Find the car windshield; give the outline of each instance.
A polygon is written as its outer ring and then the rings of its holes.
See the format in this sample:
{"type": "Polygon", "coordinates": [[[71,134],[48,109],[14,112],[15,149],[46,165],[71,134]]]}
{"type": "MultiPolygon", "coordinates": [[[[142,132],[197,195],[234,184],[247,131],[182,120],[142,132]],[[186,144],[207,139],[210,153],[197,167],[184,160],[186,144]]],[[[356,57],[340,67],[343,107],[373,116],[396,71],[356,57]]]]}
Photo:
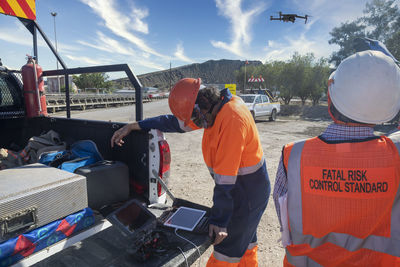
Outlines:
{"type": "Polygon", "coordinates": [[[245,103],[253,103],[255,98],[255,96],[251,95],[244,95],[240,96],[243,100],[245,103]]]}

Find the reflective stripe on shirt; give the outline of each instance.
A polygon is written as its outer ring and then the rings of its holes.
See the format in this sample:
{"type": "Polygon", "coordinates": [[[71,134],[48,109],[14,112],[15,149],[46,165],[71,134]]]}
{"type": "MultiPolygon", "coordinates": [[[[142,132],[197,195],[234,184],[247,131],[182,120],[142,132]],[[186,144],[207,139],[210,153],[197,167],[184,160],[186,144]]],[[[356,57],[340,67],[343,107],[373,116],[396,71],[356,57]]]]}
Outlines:
{"type": "Polygon", "coordinates": [[[237,175],[246,175],[256,172],[263,165],[265,161],[264,157],[263,156],[259,163],[256,164],[252,166],[244,167],[239,168],[238,173],[238,174],[234,176],[225,175],[221,175],[214,172],[214,170],[210,167],[208,167],[210,173],[214,179],[216,184],[227,185],[236,183],[237,175]]]}

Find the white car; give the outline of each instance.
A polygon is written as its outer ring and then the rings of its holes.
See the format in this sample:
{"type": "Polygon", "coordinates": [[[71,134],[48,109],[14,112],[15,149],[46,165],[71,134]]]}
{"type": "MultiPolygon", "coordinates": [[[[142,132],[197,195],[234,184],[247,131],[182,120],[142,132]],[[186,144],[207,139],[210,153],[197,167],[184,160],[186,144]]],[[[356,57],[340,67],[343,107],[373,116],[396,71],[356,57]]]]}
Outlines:
{"type": "Polygon", "coordinates": [[[240,95],[240,96],[243,100],[249,109],[254,119],[258,117],[269,117],[270,122],[271,121],[275,121],[277,115],[280,111],[280,103],[278,102],[272,102],[270,98],[266,95],[262,94],[242,94],[244,95],[240,95]]]}

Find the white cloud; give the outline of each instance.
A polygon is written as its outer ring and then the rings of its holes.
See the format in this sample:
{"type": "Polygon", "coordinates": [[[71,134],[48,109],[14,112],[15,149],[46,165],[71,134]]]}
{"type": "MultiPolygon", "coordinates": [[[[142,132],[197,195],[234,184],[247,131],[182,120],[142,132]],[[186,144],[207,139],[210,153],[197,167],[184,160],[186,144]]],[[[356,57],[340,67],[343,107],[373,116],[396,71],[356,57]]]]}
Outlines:
{"type": "Polygon", "coordinates": [[[103,34],[102,32],[98,31],[97,34],[98,39],[99,40],[95,41],[95,44],[86,42],[87,41],[79,40],[77,42],[83,45],[114,54],[116,53],[118,54],[132,56],[136,54],[134,50],[121,44],[116,40],[109,37],[103,34]]]}
{"type": "Polygon", "coordinates": [[[365,8],[365,4],[371,0],[350,0],[342,1],[320,0],[293,0],[293,4],[296,9],[302,10],[308,15],[312,16],[309,21],[312,22],[318,21],[318,23],[328,24],[330,28],[336,27],[343,23],[347,21],[353,21],[363,15],[363,11],[365,8]]]}
{"type": "Polygon", "coordinates": [[[216,41],[212,40],[211,43],[214,47],[223,49],[228,51],[238,56],[244,56],[244,52],[243,49],[250,44],[252,39],[251,32],[251,26],[255,18],[266,9],[265,4],[259,3],[258,2],[258,6],[248,10],[249,11],[242,11],[241,4],[242,0],[216,0],[216,5],[220,14],[229,20],[231,25],[231,42],[227,43],[222,41],[216,41]]]}
{"type": "MultiPolygon", "coordinates": [[[[33,41],[31,33],[19,22],[16,22],[14,28],[6,27],[0,29],[1,34],[0,35],[0,40],[10,43],[16,44],[18,45],[27,46],[31,48],[33,47],[33,41]]],[[[58,43],[57,47],[58,52],[77,51],[80,49],[78,47],[62,43],[58,43]]],[[[37,39],[37,43],[38,47],[48,48],[47,45],[39,33],[38,32],[37,39]]],[[[54,47],[54,49],[56,44],[52,43],[54,47]]]]}
{"type": "Polygon", "coordinates": [[[142,20],[148,16],[148,11],[147,9],[143,9],[133,8],[132,11],[133,15],[134,14],[133,18],[134,22],[132,23],[131,24],[132,29],[139,32],[146,34],[150,33],[149,32],[148,29],[148,25],[142,20]]]}
{"type": "Polygon", "coordinates": [[[316,58],[320,58],[323,57],[328,58],[333,51],[337,47],[329,46],[327,40],[322,37],[316,37],[307,39],[303,33],[301,36],[294,38],[289,37],[285,37],[282,42],[273,41],[269,41],[267,46],[265,48],[265,55],[262,56],[262,60],[272,61],[277,60],[281,60],[285,61],[290,59],[295,52],[299,52],[302,56],[308,53],[313,53],[316,58]]]}
{"type": "Polygon", "coordinates": [[[182,43],[178,43],[177,46],[176,50],[174,54],[174,55],[177,59],[185,62],[192,63],[193,61],[193,60],[184,55],[184,49],[182,43]]]}
{"type": "Polygon", "coordinates": [[[278,40],[272,41],[268,41],[268,45],[264,48],[265,54],[258,57],[262,60],[289,60],[295,51],[301,54],[312,53],[318,58],[322,57],[329,58],[333,51],[338,49],[338,45],[331,45],[327,42],[331,37],[328,33],[335,27],[339,27],[341,23],[353,21],[362,16],[365,5],[368,0],[346,0],[345,5],[343,1],[317,0],[293,0],[291,4],[295,10],[301,10],[302,13],[297,13],[300,15],[308,15],[310,16],[302,32],[300,33],[289,31],[278,40]]]}
{"type": "Polygon", "coordinates": [[[26,38],[26,36],[22,35],[19,34],[14,31],[10,31],[8,32],[5,30],[0,28],[1,35],[0,36],[0,40],[2,40],[11,43],[26,46],[32,46],[32,39],[26,38]]]}
{"type": "Polygon", "coordinates": [[[132,63],[132,65],[137,66],[145,67],[150,69],[153,70],[165,70],[166,68],[166,67],[150,61],[146,60],[134,60],[136,61],[132,63]]]}
{"type": "Polygon", "coordinates": [[[114,0],[80,0],[86,4],[93,9],[93,11],[103,19],[107,28],[115,34],[127,40],[145,52],[156,56],[165,57],[157,52],[146,44],[144,40],[140,38],[130,31],[131,28],[142,33],[147,33],[147,25],[141,20],[148,15],[148,12],[144,10],[135,9],[135,12],[129,17],[118,11],[114,6],[114,0]],[[137,27],[133,27],[132,25],[138,22],[141,24],[137,27]]]}
{"type": "MultiPolygon", "coordinates": [[[[116,40],[109,37],[100,32],[97,32],[98,40],[93,43],[90,43],[82,40],[76,41],[83,45],[103,51],[112,54],[111,58],[120,63],[117,58],[117,55],[122,55],[125,60],[129,61],[133,60],[134,64],[133,65],[137,65],[143,66],[150,69],[163,70],[166,68],[156,63],[150,62],[150,54],[146,52],[138,53],[133,49],[122,44],[116,40]]],[[[78,59],[75,56],[74,59],[78,59]]],[[[109,63],[114,63],[110,61],[109,63]]]]}
{"type": "MultiPolygon", "coordinates": [[[[0,40],[15,44],[32,47],[33,44],[32,37],[31,33],[18,21],[16,21],[13,27],[4,27],[0,28],[0,40]]],[[[45,42],[38,38],[38,46],[44,47],[46,46],[45,42]]]]}
{"type": "Polygon", "coordinates": [[[109,63],[108,61],[104,60],[97,60],[95,59],[82,56],[78,56],[68,55],[67,53],[66,57],[73,61],[86,64],[89,65],[104,65],[109,63]]]}

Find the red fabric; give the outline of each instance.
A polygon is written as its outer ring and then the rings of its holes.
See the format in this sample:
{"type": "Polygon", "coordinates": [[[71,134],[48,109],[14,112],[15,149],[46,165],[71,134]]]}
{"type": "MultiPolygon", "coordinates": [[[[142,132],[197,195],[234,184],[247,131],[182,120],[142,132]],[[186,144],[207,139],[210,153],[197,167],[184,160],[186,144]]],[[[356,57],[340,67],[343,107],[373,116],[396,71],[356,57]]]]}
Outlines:
{"type": "Polygon", "coordinates": [[[65,235],[68,237],[69,236],[72,234],[76,226],[76,224],[75,224],[71,226],[64,218],[60,224],[56,230],[56,231],[60,231],[65,235]]]}
{"type": "Polygon", "coordinates": [[[30,241],[25,237],[21,235],[20,235],[16,244],[14,248],[14,255],[17,254],[19,254],[25,257],[26,257],[32,254],[34,251],[36,247],[36,245],[30,241]]]}

